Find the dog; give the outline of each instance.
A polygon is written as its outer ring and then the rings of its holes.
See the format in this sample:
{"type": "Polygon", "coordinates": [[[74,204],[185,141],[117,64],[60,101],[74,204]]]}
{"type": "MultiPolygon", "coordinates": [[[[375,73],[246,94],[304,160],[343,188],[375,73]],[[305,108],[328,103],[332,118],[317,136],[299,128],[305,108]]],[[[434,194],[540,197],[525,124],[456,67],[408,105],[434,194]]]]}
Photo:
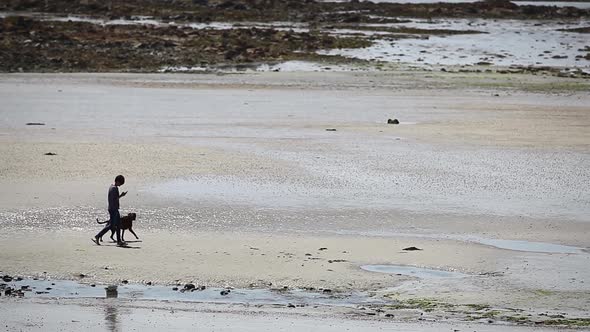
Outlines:
{"type": "MultiPolygon", "coordinates": [[[[129,213],[128,215],[121,217],[121,231],[122,229],[121,237],[121,241],[124,241],[124,234],[125,230],[129,230],[136,238],[136,239],[140,239],[139,238],[133,230],[132,228],[133,224],[133,221],[136,220],[136,213],[129,213]]],[[[116,242],[114,238],[113,237],[115,233],[115,229],[111,227],[111,233],[110,237],[113,242],[116,242]]],[[[97,217],[97,223],[100,224],[110,223],[110,220],[107,220],[101,223],[97,217]]],[[[102,242],[102,236],[99,240],[102,242]]]]}

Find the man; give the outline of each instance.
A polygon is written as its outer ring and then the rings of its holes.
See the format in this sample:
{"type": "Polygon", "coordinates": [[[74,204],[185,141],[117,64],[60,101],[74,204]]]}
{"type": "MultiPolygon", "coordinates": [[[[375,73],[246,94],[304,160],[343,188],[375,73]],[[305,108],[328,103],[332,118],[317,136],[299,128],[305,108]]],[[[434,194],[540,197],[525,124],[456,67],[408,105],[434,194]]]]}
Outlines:
{"type": "Polygon", "coordinates": [[[100,245],[99,239],[107,232],[111,229],[116,230],[117,244],[119,246],[124,246],[127,244],[121,241],[121,221],[119,211],[119,199],[127,194],[127,192],[122,192],[120,195],[118,187],[123,185],[125,183],[125,179],[123,175],[118,175],[115,179],[115,183],[110,186],[108,194],[108,210],[110,217],[110,222],[91,240],[98,245],[100,245]]]}

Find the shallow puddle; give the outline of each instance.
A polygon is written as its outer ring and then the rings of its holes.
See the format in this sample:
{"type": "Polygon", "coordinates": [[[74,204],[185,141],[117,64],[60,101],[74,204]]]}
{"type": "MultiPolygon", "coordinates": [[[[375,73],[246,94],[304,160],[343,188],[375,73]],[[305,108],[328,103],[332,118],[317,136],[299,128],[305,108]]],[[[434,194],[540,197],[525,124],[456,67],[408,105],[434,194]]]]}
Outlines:
{"type": "Polygon", "coordinates": [[[476,238],[470,240],[470,242],[477,242],[482,244],[504,249],[519,251],[549,253],[566,253],[571,254],[582,253],[584,249],[576,247],[563,245],[549,243],[525,241],[521,240],[508,240],[498,239],[476,238]]]}
{"type": "Polygon", "coordinates": [[[458,278],[467,277],[468,275],[457,272],[448,271],[431,269],[400,265],[364,265],[360,268],[366,271],[391,274],[411,276],[423,279],[450,278],[458,278]]]}
{"type": "MultiPolygon", "coordinates": [[[[239,289],[207,288],[203,290],[198,290],[198,286],[194,291],[184,289],[184,285],[178,286],[163,286],[157,285],[151,286],[139,284],[117,285],[115,298],[167,301],[211,303],[234,303],[270,305],[315,305],[348,306],[371,303],[382,303],[383,301],[369,297],[366,293],[356,292],[343,294],[325,290],[309,291],[298,289],[239,289]]],[[[55,298],[107,298],[106,285],[93,285],[66,280],[40,280],[24,279],[19,281],[6,282],[5,286],[10,287],[14,290],[19,290],[25,286],[24,297],[55,298]]]]}

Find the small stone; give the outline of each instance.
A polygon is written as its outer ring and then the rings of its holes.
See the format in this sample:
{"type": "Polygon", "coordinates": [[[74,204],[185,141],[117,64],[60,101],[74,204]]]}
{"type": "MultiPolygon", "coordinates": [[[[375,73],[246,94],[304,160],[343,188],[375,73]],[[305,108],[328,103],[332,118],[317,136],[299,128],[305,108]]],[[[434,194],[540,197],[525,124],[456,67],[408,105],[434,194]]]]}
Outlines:
{"type": "Polygon", "coordinates": [[[333,291],[330,289],[323,289],[323,293],[330,293],[333,291]]]}
{"type": "Polygon", "coordinates": [[[329,131],[334,132],[338,130],[334,128],[333,128],[328,128],[324,130],[329,131]]]}
{"type": "Polygon", "coordinates": [[[388,119],[387,122],[389,124],[399,124],[399,120],[397,119],[388,119]]]}
{"type": "Polygon", "coordinates": [[[5,282],[10,282],[14,279],[10,276],[6,275],[4,276],[3,276],[2,280],[5,282]]]}
{"type": "Polygon", "coordinates": [[[31,122],[30,123],[26,123],[26,125],[31,126],[44,126],[45,124],[46,123],[31,122]]]}
{"type": "Polygon", "coordinates": [[[45,153],[44,155],[49,156],[55,156],[58,154],[51,152],[47,152],[49,153],[45,153]]]}
{"type": "Polygon", "coordinates": [[[287,307],[291,308],[295,308],[296,306],[294,304],[290,303],[288,303],[287,307]]]}
{"type": "Polygon", "coordinates": [[[48,290],[48,291],[53,289],[51,287],[47,287],[46,290],[48,290]]]}
{"type": "Polygon", "coordinates": [[[185,284],[184,289],[186,290],[190,290],[195,289],[195,285],[191,283],[187,283],[189,284],[185,284]]]}
{"type": "Polygon", "coordinates": [[[206,289],[206,286],[201,286],[200,285],[199,290],[202,291],[206,289]]]}
{"type": "Polygon", "coordinates": [[[128,284],[128,280],[122,280],[122,284],[128,284]]]}
{"type": "Polygon", "coordinates": [[[83,278],[87,276],[86,275],[81,273],[77,276],[79,276],[79,278],[83,278]]]}
{"type": "Polygon", "coordinates": [[[326,249],[328,248],[323,247],[318,249],[320,251],[328,250],[326,249]]]}
{"type": "Polygon", "coordinates": [[[393,314],[387,313],[389,314],[385,314],[384,316],[389,318],[393,318],[395,316],[393,314]]]}
{"type": "Polygon", "coordinates": [[[178,291],[178,287],[173,287],[172,290],[174,291],[178,291]]]}
{"type": "Polygon", "coordinates": [[[92,287],[96,287],[96,285],[94,284],[89,285],[92,287]]]}
{"type": "Polygon", "coordinates": [[[152,284],[152,282],[150,281],[146,283],[146,285],[151,286],[152,284]]]}
{"type": "Polygon", "coordinates": [[[228,290],[222,290],[220,293],[220,295],[225,296],[230,295],[228,294],[232,291],[228,290]]]}

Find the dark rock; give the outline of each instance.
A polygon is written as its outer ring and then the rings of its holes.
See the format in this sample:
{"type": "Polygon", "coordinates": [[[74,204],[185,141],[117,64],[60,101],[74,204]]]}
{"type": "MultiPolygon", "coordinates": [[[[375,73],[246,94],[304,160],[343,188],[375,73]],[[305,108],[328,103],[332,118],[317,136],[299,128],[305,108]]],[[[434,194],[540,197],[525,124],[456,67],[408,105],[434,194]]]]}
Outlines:
{"type": "Polygon", "coordinates": [[[332,293],[332,290],[330,289],[323,289],[322,292],[325,293],[332,293]]]}
{"type": "Polygon", "coordinates": [[[5,294],[6,296],[10,296],[12,293],[12,289],[13,288],[9,287],[5,289],[5,294]]]}
{"type": "Polygon", "coordinates": [[[128,284],[128,280],[122,280],[122,284],[128,284]]]}
{"type": "Polygon", "coordinates": [[[328,128],[324,130],[329,131],[333,131],[331,132],[338,131],[336,129],[332,128],[328,128]]]}
{"type": "Polygon", "coordinates": [[[187,290],[192,290],[196,288],[196,286],[194,284],[190,283],[186,284],[185,283],[184,289],[187,290]]]}
{"type": "Polygon", "coordinates": [[[118,296],[118,292],[117,288],[119,288],[115,285],[110,285],[105,288],[107,298],[117,298],[118,296]]]}
{"type": "Polygon", "coordinates": [[[45,153],[44,155],[49,156],[53,156],[58,155],[56,153],[48,152],[49,153],[45,153]]]}
{"type": "Polygon", "coordinates": [[[78,278],[82,278],[86,277],[86,275],[81,273],[82,274],[77,275],[80,277],[78,278]]]}
{"type": "Polygon", "coordinates": [[[46,124],[44,123],[40,123],[33,122],[29,123],[26,123],[26,125],[31,126],[43,126],[46,124]]]}
{"type": "Polygon", "coordinates": [[[2,280],[5,282],[10,282],[14,279],[10,276],[6,275],[4,276],[3,276],[2,280]]]}
{"type": "Polygon", "coordinates": [[[172,290],[174,291],[178,291],[178,287],[173,287],[172,290]]]}
{"type": "Polygon", "coordinates": [[[413,247],[408,247],[403,249],[403,250],[408,251],[413,251],[422,250],[422,249],[412,246],[413,247]]]}
{"type": "Polygon", "coordinates": [[[151,286],[152,284],[151,280],[150,282],[147,282],[146,285],[151,286]]]}
{"type": "Polygon", "coordinates": [[[296,308],[296,306],[291,303],[288,303],[287,307],[292,308],[296,308]]]}
{"type": "Polygon", "coordinates": [[[397,119],[388,119],[387,122],[389,124],[399,124],[399,120],[397,119]]]}
{"type": "Polygon", "coordinates": [[[317,249],[320,251],[328,250],[327,249],[327,248],[322,247],[322,248],[317,249]]]}
{"type": "Polygon", "coordinates": [[[21,277],[16,277],[16,281],[21,281],[24,279],[21,277]]]}
{"type": "Polygon", "coordinates": [[[96,287],[96,285],[94,284],[89,285],[92,287],[96,287]]]}
{"type": "Polygon", "coordinates": [[[389,314],[385,314],[384,316],[389,318],[393,318],[395,316],[393,314],[387,313],[389,314]]]}
{"type": "Polygon", "coordinates": [[[53,289],[51,287],[47,287],[46,290],[48,290],[48,291],[53,289]]]}
{"type": "Polygon", "coordinates": [[[232,291],[230,290],[222,290],[220,293],[220,295],[225,296],[230,295],[228,294],[232,291]]]}

